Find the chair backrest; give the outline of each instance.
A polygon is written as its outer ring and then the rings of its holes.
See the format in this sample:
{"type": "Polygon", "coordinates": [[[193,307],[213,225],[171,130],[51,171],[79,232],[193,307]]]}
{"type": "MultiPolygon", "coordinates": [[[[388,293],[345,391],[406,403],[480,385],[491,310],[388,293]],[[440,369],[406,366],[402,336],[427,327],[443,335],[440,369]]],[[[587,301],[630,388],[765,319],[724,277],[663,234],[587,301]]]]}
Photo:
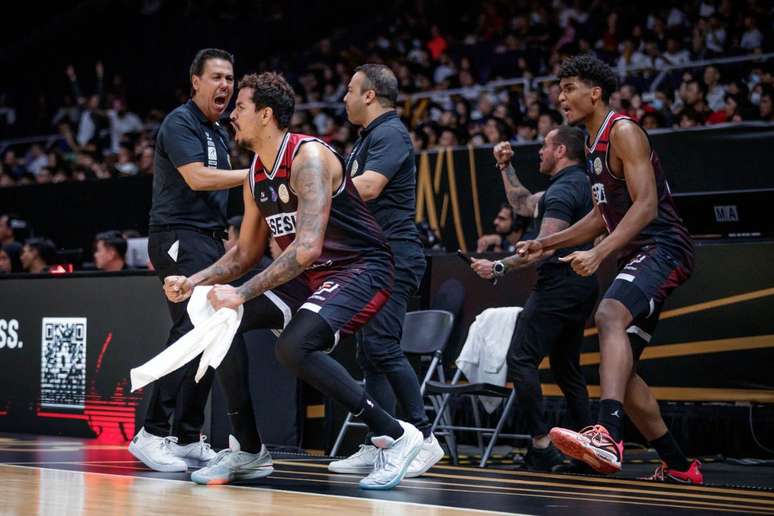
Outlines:
{"type": "Polygon", "coordinates": [[[444,349],[447,343],[454,324],[454,317],[450,312],[443,310],[423,310],[406,313],[401,340],[401,347],[404,352],[415,354],[431,354],[444,349]]]}

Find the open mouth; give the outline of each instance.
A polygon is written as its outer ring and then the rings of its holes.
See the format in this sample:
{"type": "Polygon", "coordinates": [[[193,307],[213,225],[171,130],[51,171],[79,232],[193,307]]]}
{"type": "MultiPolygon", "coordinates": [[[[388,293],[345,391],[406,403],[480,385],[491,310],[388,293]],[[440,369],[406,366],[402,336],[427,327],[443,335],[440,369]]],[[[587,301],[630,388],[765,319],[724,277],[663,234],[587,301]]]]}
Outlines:
{"type": "Polygon", "coordinates": [[[215,105],[219,108],[221,109],[225,109],[228,97],[226,93],[220,93],[215,96],[214,101],[215,105]]]}

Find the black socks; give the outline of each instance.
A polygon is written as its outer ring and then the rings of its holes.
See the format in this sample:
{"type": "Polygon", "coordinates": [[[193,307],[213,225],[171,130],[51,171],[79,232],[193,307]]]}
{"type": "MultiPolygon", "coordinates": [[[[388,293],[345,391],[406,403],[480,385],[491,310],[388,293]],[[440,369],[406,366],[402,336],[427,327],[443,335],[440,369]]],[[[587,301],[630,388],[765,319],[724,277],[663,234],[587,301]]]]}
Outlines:
{"type": "Polygon", "coordinates": [[[680,471],[685,471],[689,469],[691,463],[683,453],[678,444],[672,435],[668,430],[667,433],[660,437],[651,441],[651,445],[655,448],[659,456],[667,465],[670,469],[674,469],[680,471]]]}
{"type": "Polygon", "coordinates": [[[360,412],[354,415],[361,418],[367,424],[374,435],[378,436],[383,435],[387,435],[395,439],[397,439],[402,436],[404,431],[398,421],[392,417],[375,403],[365,392],[362,399],[360,412]]]}
{"type": "Polygon", "coordinates": [[[624,413],[622,403],[616,400],[610,399],[601,399],[598,419],[598,423],[605,427],[616,443],[622,441],[622,433],[621,429],[624,413]]]}

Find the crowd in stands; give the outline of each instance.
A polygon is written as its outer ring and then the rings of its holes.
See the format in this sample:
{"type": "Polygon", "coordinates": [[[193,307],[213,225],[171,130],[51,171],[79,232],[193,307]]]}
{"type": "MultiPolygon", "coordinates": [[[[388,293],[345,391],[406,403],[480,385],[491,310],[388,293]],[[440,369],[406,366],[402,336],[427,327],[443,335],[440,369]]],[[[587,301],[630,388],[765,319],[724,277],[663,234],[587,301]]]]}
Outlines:
{"type": "MultiPolygon", "coordinates": [[[[384,24],[368,42],[321,40],[303,59],[306,65],[283,70],[281,61],[274,60],[296,87],[298,108],[290,129],[318,135],[346,154],[350,149],[357,130],[347,123],[342,101],[353,67],[364,62],[384,62],[396,72],[404,99],[398,107],[418,150],[458,145],[495,143],[507,139],[517,144],[537,142],[564,119],[557,100],[559,90],[556,81],[535,79],[552,75],[565,56],[592,51],[619,71],[621,88],[611,97],[612,106],[638,120],[646,129],[681,128],[747,121],[773,121],[774,59],[767,59],[666,70],[690,62],[765,53],[774,49],[774,5],[764,0],[668,1],[645,4],[607,0],[526,0],[473,2],[452,15],[434,15],[421,2],[384,24]],[[525,79],[515,84],[493,87],[486,83],[503,79],[525,79]],[[452,89],[454,94],[438,93],[452,89]]],[[[107,74],[102,63],[95,64],[95,91],[84,91],[77,70],[71,66],[64,70],[69,85],[50,124],[59,137],[29,145],[0,146],[0,187],[30,184],[153,174],[154,135],[165,114],[156,110],[138,115],[127,104],[125,86],[119,73],[107,74]]],[[[12,129],[16,114],[0,94],[0,124],[12,129]]],[[[247,165],[249,158],[235,149],[232,161],[235,168],[247,165]]],[[[241,74],[249,65],[238,63],[237,76],[241,74]]]]}

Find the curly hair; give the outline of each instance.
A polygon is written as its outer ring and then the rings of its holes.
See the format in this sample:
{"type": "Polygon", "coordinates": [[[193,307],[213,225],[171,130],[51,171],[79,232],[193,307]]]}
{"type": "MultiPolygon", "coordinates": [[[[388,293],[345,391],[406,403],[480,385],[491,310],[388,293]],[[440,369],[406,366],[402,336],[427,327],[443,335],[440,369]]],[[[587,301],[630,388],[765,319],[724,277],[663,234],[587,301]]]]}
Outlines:
{"type": "Polygon", "coordinates": [[[274,72],[264,72],[260,74],[247,74],[239,81],[238,88],[249,88],[253,90],[252,99],[257,108],[268,107],[272,109],[275,118],[280,129],[285,129],[289,126],[295,107],[295,92],[282,75],[274,72]]]}
{"type": "Polygon", "coordinates": [[[599,59],[589,54],[584,54],[567,58],[562,62],[558,75],[560,79],[572,77],[577,77],[582,81],[593,86],[601,87],[602,91],[602,98],[605,103],[609,102],[610,95],[617,90],[618,82],[615,74],[611,68],[605,63],[599,59]]]}

